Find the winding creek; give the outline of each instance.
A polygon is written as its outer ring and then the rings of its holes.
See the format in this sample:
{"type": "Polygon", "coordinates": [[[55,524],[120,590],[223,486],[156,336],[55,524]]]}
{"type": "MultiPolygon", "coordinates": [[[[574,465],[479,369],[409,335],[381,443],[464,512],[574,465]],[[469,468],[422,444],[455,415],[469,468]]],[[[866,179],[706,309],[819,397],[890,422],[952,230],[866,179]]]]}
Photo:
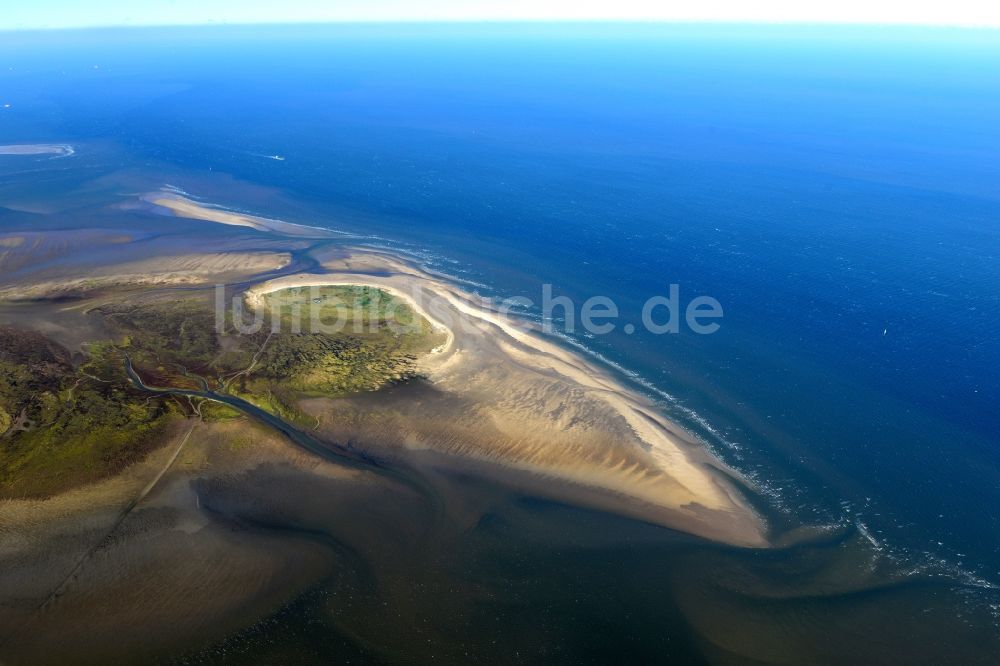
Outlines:
{"type": "Polygon", "coordinates": [[[209,389],[205,380],[200,378],[204,390],[174,388],[152,387],[145,384],[133,366],[130,357],[125,355],[125,370],[130,382],[135,388],[152,394],[202,398],[227,405],[276,430],[297,446],[330,462],[354,468],[377,472],[404,482],[412,486],[412,480],[390,469],[380,462],[363,453],[348,446],[323,443],[267,411],[241,398],[225,393],[220,393],[209,389]]]}

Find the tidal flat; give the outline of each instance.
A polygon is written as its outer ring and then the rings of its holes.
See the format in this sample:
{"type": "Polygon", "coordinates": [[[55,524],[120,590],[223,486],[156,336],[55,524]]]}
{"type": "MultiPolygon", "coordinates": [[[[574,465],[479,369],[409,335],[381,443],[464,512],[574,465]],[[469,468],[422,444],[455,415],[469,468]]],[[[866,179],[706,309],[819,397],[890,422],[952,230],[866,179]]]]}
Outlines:
{"type": "MultiPolygon", "coordinates": [[[[290,661],[313,663],[349,657],[380,662],[483,659],[569,662],[633,659],[809,659],[828,631],[863,632],[865,617],[888,598],[903,614],[940,589],[901,582],[872,565],[866,542],[844,528],[775,529],[765,501],[752,484],[606,369],[542,336],[529,325],[512,325],[463,287],[405,255],[332,234],[218,221],[222,206],[200,206],[192,198],[166,215],[140,196],[86,205],[87,225],[69,221],[77,214],[11,213],[0,236],[3,445],[0,463],[0,657],[4,662],[146,660],[161,662],[290,661]],[[838,597],[855,615],[815,605],[816,594],[838,597]],[[794,591],[774,580],[776,569],[800,578],[794,591]],[[755,629],[734,633],[723,629],[750,617],[755,629]],[[751,601],[772,598],[778,608],[762,611],[751,601]],[[244,403],[269,415],[265,420],[232,405],[244,403]],[[662,633],[661,622],[694,630],[662,633]]],[[[952,627],[948,616],[908,616],[909,626],[952,627]]],[[[979,628],[960,625],[956,634],[988,646],[979,628]]],[[[845,643],[842,655],[861,654],[845,643]]]]}

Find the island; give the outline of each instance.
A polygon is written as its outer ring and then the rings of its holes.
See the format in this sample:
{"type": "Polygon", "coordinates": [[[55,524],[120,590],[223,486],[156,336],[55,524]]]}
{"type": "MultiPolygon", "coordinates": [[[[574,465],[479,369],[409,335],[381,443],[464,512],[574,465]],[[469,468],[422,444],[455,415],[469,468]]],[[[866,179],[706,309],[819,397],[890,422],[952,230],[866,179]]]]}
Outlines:
{"type": "MultiPolygon", "coordinates": [[[[128,655],[169,650],[173,640],[210,641],[259,620],[331,575],[331,551],[362,581],[384,550],[434,552],[493,514],[497,497],[531,497],[623,516],[730,546],[768,547],[768,528],[751,504],[752,485],[605,367],[549,339],[529,323],[507,317],[455,282],[391,250],[356,245],[330,231],[235,211],[166,190],[109,205],[107,215],[137,216],[143,223],[53,231],[23,229],[0,232],[0,529],[0,625],[8,628],[5,639],[56,632],[96,657],[119,653],[90,637],[95,625],[111,628],[134,608],[143,608],[145,626],[178,626],[176,636],[123,638],[128,655]],[[150,576],[165,577],[179,595],[152,608],[130,586],[150,576]],[[167,215],[185,224],[169,234],[153,235],[144,227],[167,215]],[[95,616],[88,598],[113,593],[119,601],[95,616]],[[198,618],[185,620],[195,598],[198,618]]],[[[40,642],[19,642],[28,660],[40,642]]]]}

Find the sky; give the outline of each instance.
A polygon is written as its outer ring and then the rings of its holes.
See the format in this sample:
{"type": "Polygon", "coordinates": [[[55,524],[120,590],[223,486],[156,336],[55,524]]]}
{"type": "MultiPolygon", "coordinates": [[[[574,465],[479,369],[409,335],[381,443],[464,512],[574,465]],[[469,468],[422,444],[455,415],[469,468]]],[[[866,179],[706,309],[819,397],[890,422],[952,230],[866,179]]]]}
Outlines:
{"type": "Polygon", "coordinates": [[[853,23],[945,25],[975,27],[1000,27],[1000,0],[575,0],[507,0],[487,2],[478,0],[89,0],[4,0],[0,18],[0,30],[135,25],[193,25],[211,23],[283,23],[348,21],[637,20],[686,21],[853,23]]]}

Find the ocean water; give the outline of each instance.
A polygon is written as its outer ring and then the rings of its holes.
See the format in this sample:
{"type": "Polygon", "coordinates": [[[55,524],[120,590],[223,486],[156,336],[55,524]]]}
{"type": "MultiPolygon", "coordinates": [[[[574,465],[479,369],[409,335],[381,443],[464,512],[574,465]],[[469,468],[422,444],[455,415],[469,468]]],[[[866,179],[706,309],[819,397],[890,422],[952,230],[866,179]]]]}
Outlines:
{"type": "MultiPolygon", "coordinates": [[[[629,557],[648,580],[658,580],[656,562],[699,569],[701,577],[738,570],[770,583],[728,604],[663,573],[675,607],[644,606],[674,626],[726,623],[766,613],[778,625],[796,614],[814,644],[871,631],[890,656],[920,631],[886,633],[888,615],[965,637],[970,659],[982,658],[998,631],[1000,565],[1000,291],[1000,37],[990,31],[875,28],[495,25],[212,28],[3,35],[0,48],[0,143],[57,142],[79,145],[78,155],[32,181],[39,193],[123,169],[157,169],[206,199],[267,215],[357,232],[369,243],[410,251],[487,296],[541,299],[543,283],[581,303],[593,294],[613,297],[625,321],[637,324],[643,302],[678,283],[684,300],[704,294],[718,299],[726,312],[718,333],[665,335],[568,333],[563,341],[605,360],[758,485],[760,505],[780,532],[806,526],[826,528],[828,540],[766,556],[712,550],[715,570],[677,550],[608,548],[606,558],[629,557]],[[219,173],[280,191],[274,202],[226,200],[219,173]],[[833,592],[802,572],[820,563],[841,571],[833,592]],[[205,176],[203,192],[190,184],[205,176]]],[[[652,630],[631,645],[637,658],[657,652],[652,630]]],[[[680,656],[703,652],[698,640],[678,630],[680,656]]],[[[639,574],[631,573],[623,588],[642,597],[639,574]]],[[[602,569],[578,561],[582,577],[602,569]]]]}

